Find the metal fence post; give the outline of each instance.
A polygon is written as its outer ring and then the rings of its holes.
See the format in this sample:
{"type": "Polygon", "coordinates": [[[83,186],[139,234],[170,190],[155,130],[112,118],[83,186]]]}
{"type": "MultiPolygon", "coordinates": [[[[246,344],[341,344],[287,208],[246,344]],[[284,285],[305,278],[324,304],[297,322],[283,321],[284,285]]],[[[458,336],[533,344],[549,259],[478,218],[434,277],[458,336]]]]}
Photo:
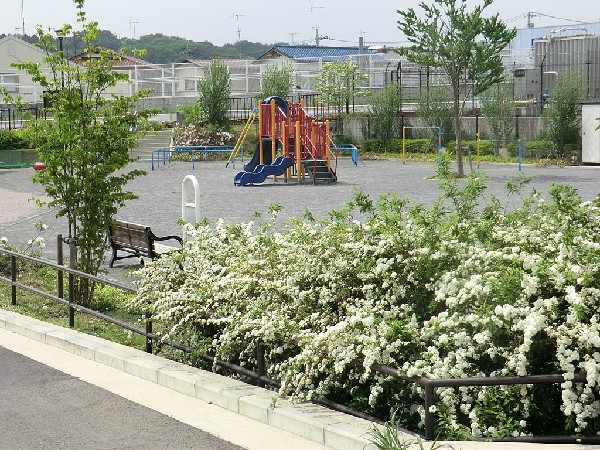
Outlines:
{"type": "Polygon", "coordinates": [[[258,376],[257,381],[257,386],[265,388],[265,382],[260,379],[266,375],[265,362],[265,350],[263,345],[259,343],[257,346],[257,372],[258,376]]]}
{"type": "MultiPolygon", "coordinates": [[[[74,328],[74,309],[73,305],[75,301],[75,277],[73,273],[69,273],[69,327],[74,328]]],[[[77,252],[75,239],[71,237],[69,240],[70,257],[69,264],[69,268],[74,269],[76,268],[77,252]]]]}
{"type": "Polygon", "coordinates": [[[148,353],[152,354],[153,352],[153,345],[152,338],[148,335],[152,333],[152,323],[151,319],[149,315],[145,314],[144,316],[146,323],[146,346],[145,351],[148,353]]]}
{"type": "MultiPolygon", "coordinates": [[[[63,237],[60,233],[57,237],[57,264],[61,266],[64,264],[63,248],[62,243],[63,245],[63,237]]],[[[57,274],[57,296],[60,298],[64,298],[64,272],[60,269],[57,274]]]]}
{"type": "Polygon", "coordinates": [[[435,427],[434,414],[429,410],[433,406],[434,394],[434,386],[425,383],[425,440],[434,440],[434,425],[435,427]]]}
{"type": "Polygon", "coordinates": [[[11,305],[16,305],[16,298],[17,288],[15,284],[17,280],[17,271],[16,256],[12,255],[11,258],[11,279],[12,283],[11,288],[11,305]]]}

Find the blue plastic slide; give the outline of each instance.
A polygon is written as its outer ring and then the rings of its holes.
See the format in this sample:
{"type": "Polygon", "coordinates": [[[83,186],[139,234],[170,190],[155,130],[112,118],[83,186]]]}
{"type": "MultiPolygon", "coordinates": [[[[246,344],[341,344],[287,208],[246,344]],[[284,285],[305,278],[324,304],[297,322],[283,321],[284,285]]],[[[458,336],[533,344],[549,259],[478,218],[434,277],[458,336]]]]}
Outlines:
{"type": "Polygon", "coordinates": [[[288,168],[292,166],[293,163],[292,158],[288,157],[278,156],[272,164],[258,164],[252,172],[244,171],[237,174],[234,179],[234,185],[241,186],[251,184],[256,184],[264,182],[268,176],[280,176],[284,174],[288,168]]]}
{"type": "MultiPolygon", "coordinates": [[[[260,162],[260,147],[259,143],[257,143],[255,151],[250,161],[243,166],[244,171],[248,172],[252,172],[260,162]]],[[[272,158],[272,151],[271,142],[272,142],[270,138],[262,138],[263,144],[263,164],[271,164],[272,158]]]]}

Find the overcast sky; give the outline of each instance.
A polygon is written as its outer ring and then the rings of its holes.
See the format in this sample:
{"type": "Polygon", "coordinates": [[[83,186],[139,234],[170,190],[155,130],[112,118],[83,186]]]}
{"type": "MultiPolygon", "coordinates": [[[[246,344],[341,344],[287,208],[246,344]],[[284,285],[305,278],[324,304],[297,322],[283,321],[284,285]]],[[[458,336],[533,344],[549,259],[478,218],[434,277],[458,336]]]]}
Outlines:
{"type": "MultiPolygon", "coordinates": [[[[282,42],[314,44],[317,26],[320,34],[331,39],[321,41],[321,45],[357,45],[359,36],[363,36],[368,45],[392,45],[402,43],[403,37],[397,28],[398,9],[417,8],[420,0],[213,0],[86,0],[88,19],[98,21],[101,29],[107,29],[123,37],[139,37],[146,34],[159,33],[199,41],[208,41],[218,45],[236,42],[239,36],[243,40],[266,43],[282,42]]],[[[531,19],[536,26],[555,25],[577,25],[557,18],[591,22],[600,21],[600,10],[598,0],[496,0],[487,10],[490,14],[498,12],[509,25],[524,28],[528,22],[524,16],[528,12],[538,12],[555,18],[540,16],[531,19]]],[[[73,0],[1,0],[0,32],[20,34],[24,19],[26,34],[32,34],[37,24],[54,30],[65,23],[76,23],[73,0]]],[[[482,2],[476,0],[467,0],[472,5],[482,2]]]]}

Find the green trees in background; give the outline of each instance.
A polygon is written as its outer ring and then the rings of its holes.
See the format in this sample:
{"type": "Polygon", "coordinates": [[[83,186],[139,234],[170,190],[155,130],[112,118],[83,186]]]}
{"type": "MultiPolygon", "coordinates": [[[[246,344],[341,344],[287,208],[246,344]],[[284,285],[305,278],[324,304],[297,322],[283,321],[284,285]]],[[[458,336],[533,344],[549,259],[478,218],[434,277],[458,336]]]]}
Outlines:
{"type": "Polygon", "coordinates": [[[285,99],[289,94],[294,85],[295,74],[293,66],[290,64],[286,64],[279,66],[275,64],[272,64],[267,66],[261,77],[260,86],[257,96],[260,101],[271,96],[277,96],[285,99]]]}
{"type": "Polygon", "coordinates": [[[317,82],[314,89],[319,92],[321,100],[335,107],[340,115],[345,107],[346,113],[349,113],[349,106],[355,97],[361,95],[361,87],[368,77],[368,74],[360,70],[359,66],[352,61],[351,57],[346,60],[329,62],[324,63],[321,71],[317,76],[317,82]]]}
{"type": "Polygon", "coordinates": [[[548,139],[552,144],[552,156],[562,158],[568,156],[569,150],[578,146],[580,137],[581,124],[579,119],[581,110],[582,91],[581,76],[579,71],[559,76],[550,96],[548,104],[542,113],[548,139]]]}
{"type": "Polygon", "coordinates": [[[515,121],[516,109],[512,93],[512,87],[507,84],[498,84],[485,91],[481,96],[482,112],[488,121],[490,135],[494,142],[495,153],[498,157],[500,145],[505,145],[508,140],[512,139],[515,128],[515,121]]]}
{"type": "Polygon", "coordinates": [[[423,120],[423,126],[433,128],[426,133],[428,137],[437,142],[438,136],[438,131],[433,129],[441,127],[442,129],[443,144],[446,144],[455,134],[455,127],[453,113],[452,93],[446,86],[431,86],[426,90],[421,92],[416,98],[417,110],[417,115],[423,120]]]}
{"type": "MultiPolygon", "coordinates": [[[[117,52],[124,48],[143,48],[147,51],[143,59],[155,64],[164,64],[179,63],[187,59],[210,60],[215,58],[230,59],[255,59],[269,49],[273,45],[242,40],[234,44],[226,44],[222,46],[218,46],[206,41],[198,42],[192,41],[176,36],[168,36],[158,33],[143,35],[136,39],[121,37],[108,30],[98,30],[98,35],[95,42],[98,46],[113,50],[117,52]]],[[[73,32],[64,42],[65,53],[70,57],[82,52],[85,46],[80,32],[73,32]]],[[[39,43],[39,38],[35,35],[30,36],[26,35],[21,39],[33,44],[39,43]]],[[[7,34],[0,33],[0,39],[4,38],[7,34]]]]}
{"type": "Polygon", "coordinates": [[[230,85],[230,76],[228,68],[222,61],[216,59],[211,62],[203,77],[198,83],[198,89],[200,96],[198,103],[204,120],[210,124],[218,128],[227,128],[229,124],[229,118],[228,116],[230,103],[229,100],[231,88],[230,85]]]}
{"type": "Polygon", "coordinates": [[[464,170],[462,156],[460,120],[463,114],[465,99],[482,92],[501,81],[504,69],[500,55],[501,52],[515,36],[517,30],[509,30],[497,14],[488,18],[482,16],[484,11],[494,0],[486,0],[468,12],[466,0],[434,0],[429,4],[422,1],[419,6],[423,13],[418,16],[413,8],[397,11],[400,16],[398,26],[411,44],[399,51],[410,60],[426,67],[439,68],[444,71],[452,91],[454,120],[455,122],[457,167],[459,176],[464,176],[464,170]]]}
{"type": "Polygon", "coordinates": [[[374,138],[378,140],[380,149],[384,152],[392,138],[401,136],[402,130],[401,118],[402,106],[402,92],[400,84],[396,83],[392,83],[387,85],[376,95],[371,99],[371,114],[372,130],[374,138]]]}

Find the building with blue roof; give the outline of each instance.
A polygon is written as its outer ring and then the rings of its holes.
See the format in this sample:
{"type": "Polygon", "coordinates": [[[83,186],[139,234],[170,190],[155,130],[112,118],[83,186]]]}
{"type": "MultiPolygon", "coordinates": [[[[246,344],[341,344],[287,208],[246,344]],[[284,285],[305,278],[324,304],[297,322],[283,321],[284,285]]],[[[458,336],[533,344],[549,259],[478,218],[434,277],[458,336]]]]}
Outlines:
{"type": "Polygon", "coordinates": [[[276,45],[263,54],[258,57],[256,61],[265,62],[272,60],[291,62],[314,60],[327,61],[344,60],[349,57],[354,58],[360,55],[376,55],[379,53],[367,48],[360,49],[359,47],[331,47],[300,45],[295,46],[291,45],[276,45]]]}

